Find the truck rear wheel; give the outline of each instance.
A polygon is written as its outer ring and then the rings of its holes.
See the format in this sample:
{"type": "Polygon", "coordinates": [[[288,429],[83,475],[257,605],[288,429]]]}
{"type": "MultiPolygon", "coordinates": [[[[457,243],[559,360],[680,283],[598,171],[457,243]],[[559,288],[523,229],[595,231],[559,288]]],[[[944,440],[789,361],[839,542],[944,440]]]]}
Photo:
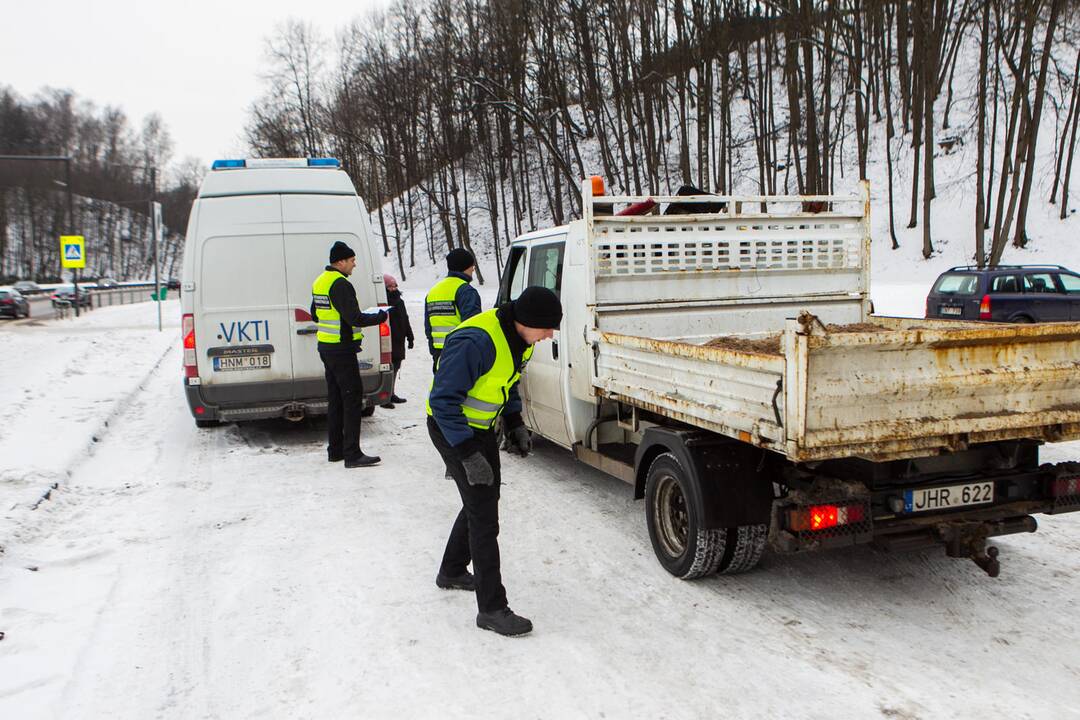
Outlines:
{"type": "Polygon", "coordinates": [[[648,528],[655,554],[663,567],[672,574],[683,579],[694,579],[716,572],[725,556],[729,532],[726,528],[708,529],[704,528],[704,509],[701,505],[701,494],[691,487],[691,480],[672,453],[665,453],[658,456],[649,467],[646,482],[645,502],[648,528]]]}
{"type": "Polygon", "coordinates": [[[727,529],[726,551],[717,571],[721,574],[735,574],[748,571],[757,565],[764,551],[768,536],[768,526],[763,524],[752,524],[727,529]]]}

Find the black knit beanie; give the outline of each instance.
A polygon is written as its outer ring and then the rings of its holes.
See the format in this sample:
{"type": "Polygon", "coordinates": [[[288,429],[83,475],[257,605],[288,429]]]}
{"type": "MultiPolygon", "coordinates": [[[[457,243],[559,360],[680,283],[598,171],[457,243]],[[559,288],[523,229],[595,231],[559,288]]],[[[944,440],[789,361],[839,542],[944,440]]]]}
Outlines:
{"type": "Polygon", "coordinates": [[[330,264],[353,257],[355,257],[355,253],[348,245],[341,241],[336,241],[330,251],[329,258],[330,264]]]}
{"type": "Polygon", "coordinates": [[[531,286],[526,288],[517,299],[513,301],[513,307],[514,319],[527,327],[539,329],[558,329],[562,318],[562,308],[559,298],[550,290],[541,286],[531,286]]]}
{"type": "Polygon", "coordinates": [[[469,251],[462,248],[454,248],[446,257],[447,266],[449,271],[458,272],[462,272],[475,265],[475,258],[469,251]]]}

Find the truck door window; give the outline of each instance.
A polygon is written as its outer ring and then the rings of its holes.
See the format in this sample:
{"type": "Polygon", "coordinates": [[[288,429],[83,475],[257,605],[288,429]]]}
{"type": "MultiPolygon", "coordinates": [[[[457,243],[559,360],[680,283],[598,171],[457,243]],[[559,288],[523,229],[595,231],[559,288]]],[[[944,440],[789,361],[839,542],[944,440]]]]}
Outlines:
{"type": "Polygon", "coordinates": [[[538,246],[534,246],[531,251],[529,266],[528,284],[545,287],[560,295],[563,260],[565,242],[559,242],[538,246]]]}
{"type": "Polygon", "coordinates": [[[526,247],[522,246],[511,247],[510,255],[504,270],[500,288],[499,303],[511,301],[517,298],[525,287],[526,271],[526,247]]]}

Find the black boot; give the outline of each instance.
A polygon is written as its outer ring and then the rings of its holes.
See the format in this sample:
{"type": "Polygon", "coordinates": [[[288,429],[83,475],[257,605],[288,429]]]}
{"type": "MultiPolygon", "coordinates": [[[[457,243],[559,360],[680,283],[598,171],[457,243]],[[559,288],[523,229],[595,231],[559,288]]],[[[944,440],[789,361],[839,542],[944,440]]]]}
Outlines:
{"type": "Polygon", "coordinates": [[[395,393],[391,398],[391,402],[394,404],[401,404],[407,402],[407,400],[398,396],[395,393]]]}
{"type": "Polygon", "coordinates": [[[394,403],[389,402],[384,404],[383,404],[379,407],[381,407],[385,409],[394,409],[395,407],[394,403]]]}
{"type": "Polygon", "coordinates": [[[345,459],[344,464],[345,468],[355,468],[371,466],[378,464],[382,459],[378,456],[372,456],[361,454],[355,458],[345,459]]]}
{"type": "Polygon", "coordinates": [[[532,631],[533,627],[531,621],[514,613],[510,608],[505,608],[488,613],[482,612],[477,614],[476,625],[483,629],[490,630],[505,636],[517,636],[526,634],[532,631]]]}
{"type": "Polygon", "coordinates": [[[455,576],[448,576],[444,575],[440,572],[436,578],[436,585],[442,589],[458,589],[472,592],[475,591],[475,583],[474,576],[466,570],[463,574],[455,576]]]}

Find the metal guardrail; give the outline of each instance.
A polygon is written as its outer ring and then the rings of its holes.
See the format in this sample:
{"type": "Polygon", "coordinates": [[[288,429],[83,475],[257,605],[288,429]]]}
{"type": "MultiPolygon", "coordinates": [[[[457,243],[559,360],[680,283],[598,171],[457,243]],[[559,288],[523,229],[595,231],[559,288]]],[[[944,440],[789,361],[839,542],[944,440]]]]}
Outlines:
{"type": "Polygon", "coordinates": [[[127,285],[115,288],[90,290],[91,308],[96,308],[115,305],[129,304],[151,300],[154,286],[152,283],[144,285],[127,285]]]}

